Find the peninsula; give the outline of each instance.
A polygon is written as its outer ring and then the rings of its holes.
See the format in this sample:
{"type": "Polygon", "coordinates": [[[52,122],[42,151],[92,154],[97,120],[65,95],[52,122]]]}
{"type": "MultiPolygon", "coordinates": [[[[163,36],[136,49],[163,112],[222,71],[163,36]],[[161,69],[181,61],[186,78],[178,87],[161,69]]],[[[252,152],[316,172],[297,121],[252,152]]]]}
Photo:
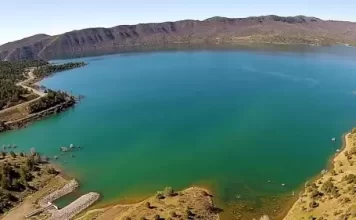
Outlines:
{"type": "Polygon", "coordinates": [[[64,92],[51,90],[46,88],[41,88],[35,84],[42,79],[58,72],[83,66],[86,64],[84,63],[70,63],[57,65],[53,65],[44,61],[32,60],[30,61],[19,61],[15,62],[5,61],[0,61],[0,116],[0,132],[22,127],[33,121],[65,110],[74,105],[76,101],[75,97],[64,92]]]}

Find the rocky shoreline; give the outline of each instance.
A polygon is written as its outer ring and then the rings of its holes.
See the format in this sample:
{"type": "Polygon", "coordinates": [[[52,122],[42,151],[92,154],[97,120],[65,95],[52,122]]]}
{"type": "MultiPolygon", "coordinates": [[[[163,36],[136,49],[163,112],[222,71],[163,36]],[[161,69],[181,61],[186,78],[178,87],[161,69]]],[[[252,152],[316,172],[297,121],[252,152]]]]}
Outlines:
{"type": "Polygon", "coordinates": [[[69,109],[74,106],[77,102],[77,100],[75,99],[71,99],[67,101],[39,112],[31,114],[23,118],[17,120],[4,122],[0,122],[0,133],[2,132],[23,128],[27,126],[31,123],[42,119],[58,113],[63,112],[69,109]]]}

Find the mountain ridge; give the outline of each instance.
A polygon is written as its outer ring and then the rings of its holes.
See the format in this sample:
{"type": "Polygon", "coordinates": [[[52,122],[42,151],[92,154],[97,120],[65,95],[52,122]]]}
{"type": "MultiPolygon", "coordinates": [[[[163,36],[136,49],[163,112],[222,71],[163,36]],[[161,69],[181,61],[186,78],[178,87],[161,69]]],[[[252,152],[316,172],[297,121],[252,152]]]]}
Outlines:
{"type": "Polygon", "coordinates": [[[356,22],[340,21],[323,20],[315,17],[301,16],[295,16],[285,17],[273,15],[261,16],[242,18],[230,18],[217,16],[202,20],[188,20],[170,21],[158,23],[142,23],[134,25],[120,25],[108,28],[102,27],[88,28],[66,32],[62,34],[52,36],[44,34],[35,35],[19,40],[0,45],[0,60],[43,59],[49,60],[52,59],[69,58],[93,55],[99,55],[133,50],[163,48],[175,46],[183,46],[252,43],[303,44],[322,45],[345,44],[356,45],[356,22]]]}

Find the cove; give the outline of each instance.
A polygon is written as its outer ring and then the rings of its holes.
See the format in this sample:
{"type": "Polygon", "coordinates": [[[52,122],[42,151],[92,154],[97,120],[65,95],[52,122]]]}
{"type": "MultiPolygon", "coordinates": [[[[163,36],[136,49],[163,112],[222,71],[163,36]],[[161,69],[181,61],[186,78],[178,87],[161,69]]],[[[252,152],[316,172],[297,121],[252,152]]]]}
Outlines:
{"type": "Polygon", "coordinates": [[[124,54],[76,59],[88,62],[87,66],[58,74],[40,82],[47,87],[86,96],[76,107],[68,111],[35,123],[24,129],[0,134],[0,144],[16,143],[20,150],[28,151],[31,147],[48,156],[60,155],[59,148],[70,144],[79,145],[83,148],[74,152],[74,159],[68,155],[61,156],[57,162],[69,173],[81,182],[81,192],[95,191],[101,193],[103,204],[119,198],[127,198],[151,194],[169,185],[179,190],[195,184],[210,186],[220,201],[226,202],[242,200],[259,202],[261,198],[289,193],[326,167],[328,160],[341,145],[341,135],[356,125],[356,83],[356,63],[354,59],[356,52],[353,48],[332,47],[298,51],[201,50],[197,51],[173,51],[124,54]],[[331,142],[331,137],[337,137],[337,142],[331,142]]]}

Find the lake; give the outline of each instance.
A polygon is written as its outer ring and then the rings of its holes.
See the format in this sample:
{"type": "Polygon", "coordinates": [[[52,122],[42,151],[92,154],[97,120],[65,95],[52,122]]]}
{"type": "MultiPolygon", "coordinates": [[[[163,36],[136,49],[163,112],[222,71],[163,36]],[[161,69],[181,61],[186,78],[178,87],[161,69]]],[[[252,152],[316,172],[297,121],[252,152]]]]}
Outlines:
{"type": "Polygon", "coordinates": [[[76,59],[89,63],[86,67],[67,71],[43,80],[42,84],[52,89],[59,89],[86,96],[83,100],[71,110],[35,123],[24,129],[0,134],[0,144],[16,143],[20,150],[28,151],[31,147],[48,156],[60,155],[59,148],[70,144],[79,145],[83,148],[75,151],[73,158],[68,155],[60,156],[58,163],[71,175],[77,178],[82,184],[80,192],[98,191],[102,196],[102,203],[133,198],[142,198],[168,186],[179,190],[194,185],[206,186],[212,190],[221,205],[242,201],[252,202],[257,208],[263,206],[263,199],[290,194],[326,167],[329,159],[342,144],[341,136],[356,125],[356,49],[344,47],[332,47],[290,51],[228,50],[171,51],[124,54],[76,59]],[[336,136],[336,143],[330,140],[336,136]]]}

